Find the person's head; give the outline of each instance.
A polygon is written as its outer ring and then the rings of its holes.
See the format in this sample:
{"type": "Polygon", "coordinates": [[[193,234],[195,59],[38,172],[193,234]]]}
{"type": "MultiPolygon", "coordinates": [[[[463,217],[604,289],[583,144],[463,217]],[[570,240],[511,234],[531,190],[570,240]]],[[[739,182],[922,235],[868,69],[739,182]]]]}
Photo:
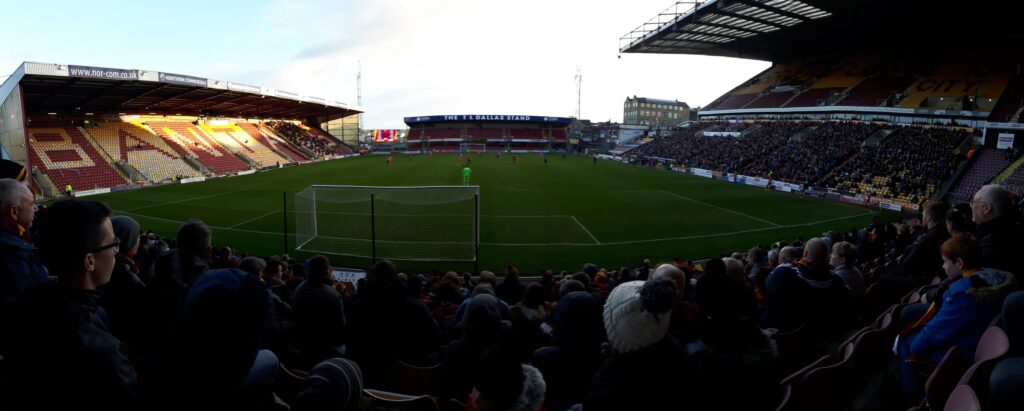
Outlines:
{"type": "Polygon", "coordinates": [[[285,270],[285,266],[283,262],[279,258],[271,257],[265,260],[266,264],[263,274],[265,279],[272,279],[270,278],[281,280],[283,276],[285,270]]]}
{"type": "Polygon", "coordinates": [[[952,236],[958,233],[965,233],[970,231],[970,218],[969,209],[966,211],[959,207],[952,207],[947,213],[945,217],[945,222],[947,230],[952,236]]]}
{"type": "Polygon", "coordinates": [[[488,294],[494,296],[495,294],[495,285],[488,283],[479,283],[473,288],[471,296],[475,296],[479,294],[488,294]]]}
{"type": "Polygon", "coordinates": [[[553,313],[553,334],[559,345],[567,349],[587,351],[599,350],[601,344],[605,339],[605,333],[603,321],[603,306],[599,298],[593,294],[585,292],[576,291],[567,294],[561,298],[553,313]]]}
{"type": "Polygon", "coordinates": [[[139,233],[141,229],[139,223],[130,217],[126,216],[114,216],[110,218],[113,230],[120,243],[119,248],[119,254],[128,257],[134,257],[137,253],[140,245],[139,240],[140,238],[139,233]]]}
{"type": "Polygon", "coordinates": [[[726,274],[733,283],[742,284],[745,280],[746,274],[744,266],[741,260],[733,258],[724,258],[723,261],[726,267],[726,274]]]}
{"type": "Polygon", "coordinates": [[[586,274],[589,278],[593,278],[596,274],[598,271],[598,267],[595,265],[591,263],[585,263],[582,268],[582,272],[586,274]]]}
{"type": "Polygon", "coordinates": [[[591,277],[583,272],[578,272],[571,275],[570,278],[579,282],[585,287],[588,288],[591,286],[591,277]]]}
{"type": "Polygon", "coordinates": [[[922,224],[929,229],[944,223],[944,221],[948,212],[948,207],[944,202],[938,201],[931,201],[923,205],[922,220],[922,224]]]}
{"type": "Polygon", "coordinates": [[[18,231],[19,226],[22,230],[27,230],[32,224],[37,208],[34,202],[34,195],[28,187],[14,179],[6,178],[0,180],[0,213],[2,213],[2,224],[3,230],[21,235],[18,231]]]}
{"type": "Polygon", "coordinates": [[[313,279],[331,279],[330,275],[332,271],[329,259],[325,256],[321,255],[316,255],[308,260],[306,266],[306,278],[313,279]]]}
{"type": "Polygon", "coordinates": [[[1001,186],[992,184],[983,186],[974,195],[971,201],[972,219],[974,223],[979,224],[993,220],[1008,213],[1012,207],[1012,203],[1010,193],[1001,186]]]}
{"type": "Polygon", "coordinates": [[[829,257],[829,250],[825,243],[819,238],[813,238],[808,240],[804,247],[803,258],[808,261],[817,266],[823,267],[828,265],[829,257]]]}
{"type": "Polygon", "coordinates": [[[370,269],[367,277],[370,282],[379,284],[388,283],[394,283],[398,281],[398,271],[395,265],[390,260],[383,260],[374,264],[370,269]]]}
{"type": "Polygon", "coordinates": [[[459,304],[461,300],[461,297],[457,288],[456,285],[450,282],[445,282],[440,284],[437,290],[437,300],[451,304],[459,304]]]}
{"type": "Polygon", "coordinates": [[[536,411],[542,407],[546,390],[545,382],[541,373],[532,366],[520,363],[514,350],[497,345],[486,350],[476,362],[473,376],[474,386],[471,397],[474,402],[474,409],[481,411],[536,411]]]}
{"type": "Polygon", "coordinates": [[[442,284],[446,283],[450,283],[458,289],[462,286],[462,279],[459,274],[453,271],[448,271],[442,278],[440,283],[442,284]]]}
{"type": "Polygon", "coordinates": [[[748,263],[755,265],[761,265],[765,264],[766,260],[766,254],[764,250],[758,247],[753,247],[748,251],[747,255],[748,263]]]}
{"type": "Polygon", "coordinates": [[[577,280],[573,279],[570,279],[563,281],[559,287],[559,299],[572,292],[581,291],[586,291],[584,284],[577,280]]]}
{"type": "Polygon", "coordinates": [[[526,307],[535,309],[543,305],[547,297],[547,293],[544,287],[540,284],[535,282],[531,282],[525,288],[522,301],[522,305],[526,307]]]}
{"type": "Polygon", "coordinates": [[[654,272],[650,277],[649,281],[666,280],[672,281],[676,285],[679,298],[682,299],[684,295],[687,283],[687,280],[684,272],[679,268],[672,264],[662,264],[656,268],[654,272]]]}
{"type": "Polygon", "coordinates": [[[655,344],[661,341],[667,333],[672,311],[678,300],[676,284],[669,281],[632,281],[620,285],[613,289],[604,306],[603,317],[608,339],[614,352],[619,354],[632,352],[655,344]]]}
{"type": "Polygon", "coordinates": [[[212,253],[212,233],[210,229],[206,224],[199,220],[194,219],[187,222],[181,226],[177,234],[177,248],[182,249],[191,253],[204,260],[210,260],[212,253]]]}
{"type": "Polygon", "coordinates": [[[772,249],[767,252],[768,264],[773,267],[779,265],[779,260],[780,250],[775,248],[772,249]]]}
{"type": "Polygon", "coordinates": [[[115,257],[119,249],[119,241],[115,235],[109,218],[110,210],[104,203],[71,199],[57,202],[50,207],[46,218],[41,221],[36,242],[44,262],[53,274],[57,275],[61,281],[78,288],[91,290],[108,282],[116,261],[115,257]]]}
{"type": "Polygon", "coordinates": [[[257,278],[263,277],[266,274],[267,262],[261,258],[253,256],[249,256],[242,259],[239,266],[241,270],[257,278]]]}
{"type": "Polygon", "coordinates": [[[980,268],[982,263],[982,250],[980,245],[974,237],[968,234],[960,234],[952,237],[945,241],[939,250],[943,260],[943,268],[948,277],[953,278],[961,276],[964,271],[980,268]]]}
{"type": "Polygon", "coordinates": [[[486,283],[496,287],[497,281],[496,276],[493,272],[485,270],[480,272],[478,284],[486,283]]]}
{"type": "Polygon", "coordinates": [[[832,247],[832,251],[829,264],[833,267],[837,267],[845,265],[850,266],[856,263],[857,248],[851,243],[845,241],[837,243],[832,247]]]}
{"type": "Polygon", "coordinates": [[[779,253],[779,262],[782,264],[791,264],[795,262],[800,258],[801,254],[800,248],[791,246],[784,246],[779,253]]]}
{"type": "Polygon", "coordinates": [[[291,404],[294,411],[345,411],[357,409],[361,397],[364,384],[362,372],[358,365],[353,361],[341,358],[332,358],[320,362],[309,371],[303,388],[291,404]]]}

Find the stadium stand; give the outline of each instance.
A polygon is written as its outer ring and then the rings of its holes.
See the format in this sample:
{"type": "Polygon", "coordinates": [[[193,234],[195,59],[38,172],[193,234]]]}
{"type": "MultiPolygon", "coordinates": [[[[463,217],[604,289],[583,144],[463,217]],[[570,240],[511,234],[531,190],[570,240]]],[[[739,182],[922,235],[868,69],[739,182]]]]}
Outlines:
{"type": "Polygon", "coordinates": [[[954,186],[950,191],[950,198],[955,201],[960,202],[970,201],[972,195],[982,186],[987,184],[1011,163],[1011,159],[1007,157],[1003,150],[988,149],[982,148],[976,150],[973,156],[973,160],[966,172],[958,179],[954,186]]]}
{"type": "Polygon", "coordinates": [[[189,165],[163,140],[138,123],[131,123],[114,121],[87,128],[90,136],[116,161],[126,162],[144,175],[152,182],[157,183],[170,179],[197,177],[201,175],[199,171],[189,165]]]}
{"type": "Polygon", "coordinates": [[[350,154],[351,150],[347,147],[326,134],[302,125],[297,125],[291,122],[281,121],[271,121],[264,124],[270,127],[274,133],[284,138],[291,143],[297,146],[302,147],[315,153],[317,157],[332,154],[350,154]]]}
{"type": "Polygon", "coordinates": [[[66,185],[70,185],[76,191],[117,186],[126,184],[127,180],[115,170],[77,127],[30,128],[27,130],[32,164],[48,176],[62,194],[66,185]]]}
{"type": "Polygon", "coordinates": [[[219,174],[234,173],[249,169],[247,165],[209,137],[199,128],[193,124],[188,122],[162,121],[150,121],[145,123],[151,128],[182,156],[189,156],[194,158],[214,173],[219,174]]]}
{"type": "Polygon", "coordinates": [[[299,162],[305,162],[311,159],[299,149],[256,124],[244,122],[241,122],[236,125],[251,137],[255,139],[266,147],[272,147],[283,152],[294,161],[299,162]]]}
{"type": "Polygon", "coordinates": [[[275,152],[268,146],[269,142],[265,139],[257,139],[251,136],[236,125],[222,126],[201,125],[200,128],[231,152],[243,155],[255,161],[259,167],[266,167],[278,164],[284,164],[290,161],[275,152]]]}
{"type": "Polygon", "coordinates": [[[836,169],[823,185],[843,191],[895,199],[916,204],[929,197],[953,174],[963,157],[953,153],[953,149],[969,135],[965,130],[938,128],[925,128],[913,126],[900,126],[876,147],[865,147],[849,160],[836,169]]]}

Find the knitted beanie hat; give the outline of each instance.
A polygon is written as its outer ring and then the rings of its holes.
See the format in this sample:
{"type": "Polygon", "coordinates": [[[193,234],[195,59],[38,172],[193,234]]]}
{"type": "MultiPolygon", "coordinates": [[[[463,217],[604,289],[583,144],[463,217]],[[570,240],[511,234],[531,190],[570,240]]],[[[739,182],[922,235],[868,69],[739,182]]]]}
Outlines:
{"type": "Polygon", "coordinates": [[[677,287],[672,281],[655,280],[653,281],[633,281],[622,284],[613,289],[605,304],[603,314],[605,327],[610,344],[615,352],[626,353],[641,349],[659,342],[667,333],[672,310],[677,300],[677,287]]]}
{"type": "Polygon", "coordinates": [[[339,411],[356,409],[362,394],[363,386],[363,377],[360,369],[356,363],[350,360],[339,358],[332,358],[323,361],[314,367],[309,373],[306,379],[306,387],[299,393],[297,398],[292,405],[294,410],[303,411],[334,410],[339,411]]]}

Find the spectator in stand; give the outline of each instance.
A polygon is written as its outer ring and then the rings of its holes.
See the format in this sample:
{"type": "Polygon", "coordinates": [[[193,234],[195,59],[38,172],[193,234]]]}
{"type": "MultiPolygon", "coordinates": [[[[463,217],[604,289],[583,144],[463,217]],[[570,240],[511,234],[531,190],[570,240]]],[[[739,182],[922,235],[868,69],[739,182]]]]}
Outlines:
{"type": "Polygon", "coordinates": [[[602,364],[601,344],[605,341],[605,333],[602,318],[602,304],[598,298],[587,292],[572,292],[563,297],[555,309],[553,330],[556,346],[538,348],[533,354],[533,364],[541,371],[548,386],[544,407],[549,411],[564,411],[574,404],[582,402],[590,387],[590,380],[602,364]]]}
{"type": "Polygon", "coordinates": [[[520,280],[518,270],[511,265],[507,265],[505,272],[505,276],[501,283],[496,288],[497,297],[504,301],[510,306],[514,305],[520,302],[524,293],[526,288],[520,280]]]}
{"type": "Polygon", "coordinates": [[[1013,290],[1015,279],[1011,273],[990,268],[983,268],[983,249],[978,241],[967,234],[949,238],[942,246],[941,251],[945,273],[952,281],[940,299],[936,300],[920,319],[901,331],[898,346],[898,351],[901,368],[901,383],[903,391],[909,401],[916,402],[922,397],[922,383],[915,360],[920,360],[937,364],[952,345],[958,346],[964,354],[968,363],[972,363],[978,341],[992,319],[999,314],[1003,300],[1013,290]]]}
{"type": "Polygon", "coordinates": [[[934,277],[943,277],[942,260],[939,250],[941,246],[950,235],[946,228],[945,219],[948,212],[947,206],[943,202],[934,201],[924,204],[922,216],[922,224],[926,229],[925,233],[920,236],[908,250],[900,260],[900,267],[906,277],[913,279],[914,283],[910,285],[910,288],[930,283],[934,277]]]}
{"type": "Polygon", "coordinates": [[[172,347],[157,368],[158,377],[144,379],[149,395],[147,408],[173,410],[266,409],[274,404],[275,398],[270,386],[273,377],[279,366],[276,356],[269,351],[260,349],[262,337],[271,315],[271,295],[256,277],[239,269],[219,269],[207,273],[192,284],[182,302],[172,347]]]}
{"type": "Polygon", "coordinates": [[[110,209],[102,203],[70,199],[55,203],[41,222],[36,240],[43,260],[57,277],[58,282],[38,285],[12,306],[1,341],[4,358],[0,373],[4,382],[5,407],[12,409],[59,409],[112,410],[135,409],[137,405],[137,375],[121,341],[111,334],[100,316],[97,287],[107,283],[116,264],[119,241],[115,235],[109,219],[110,209]]]}
{"type": "Polygon", "coordinates": [[[791,265],[795,263],[800,259],[802,251],[799,247],[789,246],[785,246],[780,250],[779,255],[779,261],[780,265],[791,265]]]}
{"type": "Polygon", "coordinates": [[[136,274],[138,269],[134,261],[135,256],[139,247],[139,236],[140,226],[133,218],[125,216],[115,216],[110,219],[115,234],[119,242],[119,250],[116,256],[116,263],[112,272],[110,280],[107,284],[98,287],[101,297],[99,303],[106,313],[106,320],[111,332],[128,347],[132,355],[139,337],[138,333],[142,326],[141,322],[145,319],[141,316],[145,286],[136,274]]]}
{"type": "Polygon", "coordinates": [[[213,264],[213,268],[239,268],[239,260],[230,247],[219,247],[214,254],[213,264]]]}
{"type": "Polygon", "coordinates": [[[262,279],[265,274],[267,265],[265,260],[261,258],[253,256],[249,256],[242,259],[239,264],[239,269],[258,279],[262,279]]]}
{"type": "Polygon", "coordinates": [[[971,215],[970,206],[962,203],[954,206],[947,213],[945,219],[945,224],[948,234],[951,236],[968,233],[973,233],[974,229],[971,219],[971,215]]]}
{"type": "Polygon", "coordinates": [[[772,269],[768,264],[769,264],[765,251],[757,246],[749,250],[747,255],[749,267],[748,274],[748,279],[760,292],[764,290],[765,281],[772,269]]]}
{"type": "Polygon", "coordinates": [[[609,296],[603,311],[605,327],[609,341],[610,356],[595,375],[589,392],[583,402],[584,409],[590,411],[636,409],[661,409],[691,395],[687,388],[696,382],[696,373],[679,343],[667,334],[671,319],[672,310],[678,300],[676,284],[666,281],[634,281],[617,286],[609,296]]]}
{"type": "Polygon", "coordinates": [[[699,331],[705,317],[697,305],[688,302],[685,298],[688,282],[682,270],[672,264],[662,264],[656,268],[650,279],[652,281],[671,281],[676,285],[678,298],[673,310],[668,333],[681,343],[685,344],[699,337],[699,331]]]}
{"type": "Polygon", "coordinates": [[[511,307],[512,332],[510,334],[510,350],[513,346],[520,355],[521,359],[528,360],[534,351],[543,345],[550,333],[550,327],[547,323],[551,310],[545,302],[545,293],[541,285],[537,283],[530,283],[526,288],[521,302],[511,307]]]}
{"type": "Polygon", "coordinates": [[[560,299],[563,298],[570,293],[580,291],[586,292],[587,290],[585,285],[581,282],[577,280],[573,279],[569,279],[562,282],[559,289],[559,293],[560,299]]]}
{"type": "Polygon", "coordinates": [[[286,285],[284,278],[285,269],[286,267],[282,261],[276,257],[273,256],[266,259],[266,267],[263,272],[262,279],[267,288],[282,301],[291,305],[293,293],[286,285]]]}
{"type": "Polygon", "coordinates": [[[439,387],[440,398],[443,402],[453,399],[464,401],[471,392],[473,383],[470,378],[473,366],[486,349],[499,342],[504,327],[502,319],[501,304],[492,294],[484,293],[479,293],[470,298],[465,321],[460,325],[464,336],[459,340],[451,342],[441,364],[439,387]]]}
{"type": "Polygon", "coordinates": [[[1000,186],[996,185],[986,185],[976,192],[970,204],[972,212],[972,221],[977,224],[975,236],[981,244],[983,265],[988,268],[994,268],[1011,272],[1024,274],[1023,260],[1017,255],[1024,246],[1024,236],[1016,223],[1019,219],[1016,210],[1013,206],[1010,193],[1000,186]]]}
{"type": "Polygon", "coordinates": [[[305,280],[297,289],[293,297],[292,312],[293,323],[292,334],[294,346],[302,355],[304,364],[308,366],[330,358],[341,356],[344,352],[342,346],[347,340],[346,314],[343,296],[339,291],[331,275],[332,270],[328,259],[322,255],[317,255],[308,260],[305,280]]]}
{"type": "Polygon", "coordinates": [[[450,330],[455,326],[455,316],[462,302],[461,296],[455,285],[449,282],[443,282],[438,288],[436,296],[434,300],[436,307],[432,312],[432,316],[439,326],[442,334],[447,335],[450,330]]]}
{"type": "Polygon", "coordinates": [[[364,386],[362,372],[355,362],[341,358],[332,358],[319,363],[311,370],[306,378],[304,387],[298,394],[296,399],[290,404],[295,411],[348,411],[358,409],[364,386]]]}
{"type": "Polygon", "coordinates": [[[762,323],[763,327],[772,327],[784,332],[796,329],[802,325],[812,338],[829,338],[846,331],[849,322],[851,293],[842,280],[831,273],[829,266],[829,250],[821,239],[813,238],[806,243],[802,260],[791,266],[781,265],[772,272],[766,280],[767,306],[762,323]]]}
{"type": "Polygon", "coordinates": [[[486,411],[540,411],[544,404],[546,385],[543,377],[537,369],[530,365],[521,363],[510,349],[500,346],[496,346],[489,349],[481,355],[473,374],[473,390],[467,409],[486,411]]]}
{"type": "Polygon", "coordinates": [[[438,328],[429,310],[420,300],[410,297],[404,288],[398,283],[397,276],[398,271],[390,261],[380,261],[371,267],[367,275],[367,281],[351,303],[348,315],[348,355],[359,364],[364,371],[369,387],[380,383],[380,372],[387,369],[393,361],[398,360],[415,365],[429,365],[438,361],[432,357],[438,350],[440,337],[438,328]]]}
{"type": "Polygon", "coordinates": [[[848,242],[840,242],[833,245],[829,264],[833,268],[832,273],[841,279],[846,286],[851,292],[853,297],[857,299],[864,297],[866,290],[864,277],[856,267],[856,255],[857,251],[856,246],[848,242]]]}
{"type": "Polygon", "coordinates": [[[32,245],[29,230],[32,225],[37,209],[32,191],[28,187],[14,179],[5,178],[0,180],[0,240],[0,301],[21,297],[30,289],[48,281],[48,269],[44,267],[32,245]]]}
{"type": "Polygon", "coordinates": [[[147,283],[144,300],[144,322],[139,350],[143,356],[166,350],[162,346],[170,343],[174,324],[178,319],[177,309],[189,286],[209,270],[209,261],[212,251],[212,234],[208,226],[198,220],[192,220],[182,225],[177,234],[176,248],[164,253],[155,262],[153,283],[147,283]]]}

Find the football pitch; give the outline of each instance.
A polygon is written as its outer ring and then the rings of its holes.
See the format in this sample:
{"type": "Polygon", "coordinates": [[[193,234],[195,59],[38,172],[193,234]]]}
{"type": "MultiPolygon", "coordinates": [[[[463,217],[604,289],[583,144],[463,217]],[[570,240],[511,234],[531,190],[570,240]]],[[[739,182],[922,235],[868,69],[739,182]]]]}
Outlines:
{"type": "MultiPolygon", "coordinates": [[[[673,172],[600,160],[595,165],[590,157],[550,155],[546,166],[539,154],[524,154],[520,164],[514,164],[507,153],[498,160],[494,154],[473,155],[471,184],[480,186],[480,268],[501,273],[506,264],[515,264],[524,274],[534,274],[543,269],[575,271],[588,261],[609,268],[638,265],[646,257],[657,263],[678,256],[684,259],[702,259],[781,240],[815,236],[829,230],[847,230],[866,226],[877,211],[840,203],[767,190],[673,172]]],[[[296,251],[293,194],[313,185],[429,186],[462,184],[461,168],[455,154],[413,156],[395,155],[392,167],[385,167],[385,156],[369,156],[329,161],[185,185],[169,185],[88,197],[109,204],[116,214],[131,215],[146,229],[173,238],[182,221],[199,218],[212,227],[214,246],[226,245],[254,255],[288,254],[305,259],[313,253],[296,251]]],[[[423,272],[434,268],[472,271],[473,263],[396,261],[400,270],[423,272]]],[[[344,250],[323,250],[336,266],[366,268],[371,260],[328,253],[345,254],[344,250]]],[[[345,227],[332,227],[335,233],[345,233],[345,227]]]]}

